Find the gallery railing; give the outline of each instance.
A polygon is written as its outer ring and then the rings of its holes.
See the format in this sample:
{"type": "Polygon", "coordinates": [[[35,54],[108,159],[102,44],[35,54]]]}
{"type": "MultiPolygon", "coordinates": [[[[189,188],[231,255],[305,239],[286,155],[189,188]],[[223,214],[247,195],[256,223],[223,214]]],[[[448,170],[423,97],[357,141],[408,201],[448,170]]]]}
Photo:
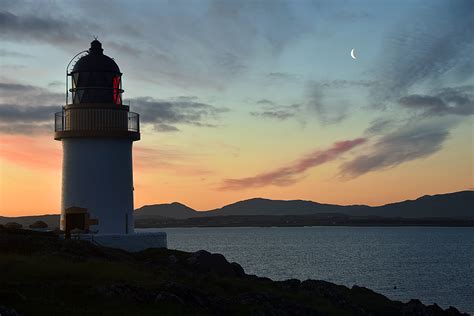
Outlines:
{"type": "Polygon", "coordinates": [[[88,108],[84,109],[79,109],[70,109],[55,113],[55,132],[76,131],[121,131],[140,132],[139,113],[111,109],[92,109],[88,108]]]}

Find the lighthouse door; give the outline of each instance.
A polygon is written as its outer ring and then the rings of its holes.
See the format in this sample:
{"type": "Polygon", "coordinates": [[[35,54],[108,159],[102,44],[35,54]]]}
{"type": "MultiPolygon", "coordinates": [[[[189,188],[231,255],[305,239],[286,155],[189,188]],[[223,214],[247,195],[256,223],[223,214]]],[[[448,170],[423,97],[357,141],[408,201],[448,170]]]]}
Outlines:
{"type": "Polygon", "coordinates": [[[70,232],[76,229],[83,231],[87,231],[89,227],[87,209],[73,206],[66,209],[65,212],[65,226],[64,224],[66,236],[70,237],[70,232]]]}
{"type": "Polygon", "coordinates": [[[86,219],[86,215],[85,213],[81,214],[79,213],[77,214],[66,214],[66,231],[71,231],[75,229],[83,230],[84,231],[86,227],[85,228],[86,219]]]}

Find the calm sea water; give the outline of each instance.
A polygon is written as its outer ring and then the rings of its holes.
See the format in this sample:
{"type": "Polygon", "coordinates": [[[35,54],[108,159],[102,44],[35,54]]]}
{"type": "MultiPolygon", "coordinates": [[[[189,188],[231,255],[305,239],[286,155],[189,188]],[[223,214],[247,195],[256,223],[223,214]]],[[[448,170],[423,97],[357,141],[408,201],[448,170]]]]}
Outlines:
{"type": "Polygon", "coordinates": [[[356,284],[367,287],[396,300],[407,301],[412,298],[418,298],[425,304],[436,303],[445,308],[452,305],[464,312],[474,314],[474,228],[404,227],[310,227],[285,228],[276,227],[272,228],[190,228],[142,229],[138,231],[165,231],[168,235],[168,248],[193,252],[202,249],[223,254],[228,260],[240,263],[247,273],[268,277],[275,280],[282,280],[291,278],[306,279],[319,279],[349,286],[356,284]]]}

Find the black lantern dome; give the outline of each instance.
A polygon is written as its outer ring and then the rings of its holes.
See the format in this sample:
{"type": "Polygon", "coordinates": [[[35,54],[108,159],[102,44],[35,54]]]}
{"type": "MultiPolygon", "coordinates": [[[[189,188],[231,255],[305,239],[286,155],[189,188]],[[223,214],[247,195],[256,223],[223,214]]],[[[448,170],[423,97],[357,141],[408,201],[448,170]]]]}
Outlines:
{"type": "Polygon", "coordinates": [[[123,92],[121,85],[121,73],[119,68],[113,59],[103,54],[102,45],[96,38],[91,44],[88,54],[80,58],[75,64],[71,73],[69,74],[72,78],[72,88],[73,104],[90,103],[113,103],[119,105],[123,104],[121,95],[123,92]]]}

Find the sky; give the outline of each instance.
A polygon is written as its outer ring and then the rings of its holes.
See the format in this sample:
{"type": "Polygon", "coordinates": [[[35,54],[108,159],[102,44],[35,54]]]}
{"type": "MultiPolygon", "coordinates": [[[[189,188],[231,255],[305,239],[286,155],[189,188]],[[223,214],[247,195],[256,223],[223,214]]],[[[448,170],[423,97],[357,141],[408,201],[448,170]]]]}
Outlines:
{"type": "Polygon", "coordinates": [[[115,59],[123,74],[124,102],[141,115],[141,140],[133,144],[135,206],[178,201],[198,210],[214,209],[236,201],[255,197],[311,200],[325,203],[378,205],[422,196],[474,188],[474,120],[474,0],[378,0],[212,1],[198,0],[176,1],[36,1],[0,0],[0,216],[60,213],[62,143],[53,139],[53,116],[65,103],[65,77],[67,64],[76,53],[88,48],[95,35],[102,43],[105,54],[115,59]],[[357,59],[351,59],[350,51],[354,48],[357,59]]]}

